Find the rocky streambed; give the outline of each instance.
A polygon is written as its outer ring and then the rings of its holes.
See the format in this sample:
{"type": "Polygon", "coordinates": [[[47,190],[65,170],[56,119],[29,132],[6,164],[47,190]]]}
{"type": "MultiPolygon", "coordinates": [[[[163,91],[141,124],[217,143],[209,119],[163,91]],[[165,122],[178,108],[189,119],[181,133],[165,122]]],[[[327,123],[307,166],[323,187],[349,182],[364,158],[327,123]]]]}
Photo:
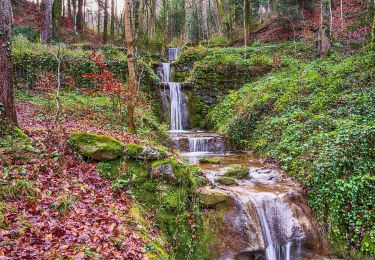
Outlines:
{"type": "Polygon", "coordinates": [[[204,228],[202,239],[201,256],[211,259],[267,259],[272,260],[307,259],[326,255],[326,245],[313,218],[310,210],[305,201],[302,187],[284,174],[274,165],[266,164],[260,159],[245,153],[239,154],[229,154],[215,155],[209,153],[194,161],[201,161],[200,165],[210,184],[199,189],[205,209],[204,228]],[[208,156],[209,159],[201,159],[208,156]]]}

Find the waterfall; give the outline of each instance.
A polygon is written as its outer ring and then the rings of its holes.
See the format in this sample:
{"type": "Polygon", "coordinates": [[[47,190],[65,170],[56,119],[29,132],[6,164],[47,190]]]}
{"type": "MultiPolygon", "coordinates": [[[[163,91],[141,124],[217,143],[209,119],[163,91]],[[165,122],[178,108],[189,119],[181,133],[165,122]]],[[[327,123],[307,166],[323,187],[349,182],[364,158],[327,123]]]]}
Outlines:
{"type": "Polygon", "coordinates": [[[170,99],[171,111],[171,130],[173,131],[179,130],[183,130],[183,126],[182,124],[185,112],[184,109],[184,99],[183,94],[180,83],[169,82],[170,99]]]}
{"type": "Polygon", "coordinates": [[[163,82],[167,83],[170,82],[170,73],[171,75],[170,68],[170,63],[162,63],[162,73],[161,78],[162,82],[163,82]]]}
{"type": "Polygon", "coordinates": [[[212,138],[206,137],[202,138],[189,138],[189,148],[190,152],[209,152],[209,140],[212,138]]]}
{"type": "Polygon", "coordinates": [[[171,62],[175,61],[180,53],[180,49],[176,48],[169,48],[168,51],[168,58],[169,62],[171,62]]]}
{"type": "Polygon", "coordinates": [[[187,126],[187,115],[186,102],[186,98],[184,94],[180,83],[171,82],[171,62],[175,61],[179,54],[180,54],[180,50],[177,48],[168,48],[168,63],[162,63],[162,71],[160,77],[161,81],[167,84],[169,88],[170,109],[171,129],[173,131],[179,131],[184,130],[184,126],[187,126]]]}
{"type": "Polygon", "coordinates": [[[298,229],[295,225],[294,220],[293,213],[287,205],[274,194],[266,193],[262,193],[257,195],[253,195],[257,204],[257,210],[262,229],[262,231],[266,248],[265,252],[267,260],[285,260],[298,259],[300,254],[299,251],[299,242],[292,242],[291,240],[296,239],[296,234],[298,237],[298,229]],[[282,241],[286,239],[286,243],[282,241]]]}

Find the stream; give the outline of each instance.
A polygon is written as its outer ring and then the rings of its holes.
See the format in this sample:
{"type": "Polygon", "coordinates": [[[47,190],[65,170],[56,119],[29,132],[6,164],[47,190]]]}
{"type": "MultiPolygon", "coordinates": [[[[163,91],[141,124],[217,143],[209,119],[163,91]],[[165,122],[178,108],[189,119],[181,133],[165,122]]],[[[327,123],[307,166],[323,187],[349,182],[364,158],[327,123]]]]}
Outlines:
{"type": "MultiPolygon", "coordinates": [[[[214,248],[218,251],[216,259],[238,259],[277,260],[308,259],[326,255],[326,244],[313,218],[310,210],[305,201],[303,189],[299,184],[295,182],[274,165],[265,163],[262,159],[247,153],[236,153],[227,150],[226,138],[214,133],[189,130],[186,98],[180,83],[170,82],[171,76],[171,63],[176,59],[180,52],[178,48],[170,48],[168,52],[168,63],[162,63],[159,74],[160,80],[164,83],[160,90],[164,109],[170,114],[170,136],[174,147],[179,150],[184,157],[194,164],[199,164],[209,182],[208,186],[202,188],[201,192],[209,194],[222,194],[230,199],[226,203],[226,211],[219,227],[214,227],[220,239],[214,248]],[[232,183],[224,185],[220,180],[228,171],[239,167],[246,168],[246,174],[240,178],[231,178],[232,183]],[[200,159],[213,157],[220,163],[200,163],[200,159]]],[[[215,211],[215,205],[208,210],[215,211]]]]}

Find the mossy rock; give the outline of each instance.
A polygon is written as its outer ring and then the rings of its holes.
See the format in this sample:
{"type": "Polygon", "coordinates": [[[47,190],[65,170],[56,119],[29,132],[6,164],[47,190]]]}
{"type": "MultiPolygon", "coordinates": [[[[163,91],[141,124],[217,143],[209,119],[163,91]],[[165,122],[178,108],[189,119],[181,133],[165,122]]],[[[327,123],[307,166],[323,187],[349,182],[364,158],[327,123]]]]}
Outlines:
{"type": "Polygon", "coordinates": [[[165,149],[159,148],[153,148],[136,144],[128,144],[126,147],[126,154],[129,158],[133,159],[148,160],[157,160],[162,159],[166,157],[166,154],[165,149]]]}
{"type": "Polygon", "coordinates": [[[124,144],[116,139],[110,136],[99,135],[90,133],[79,132],[77,133],[72,133],[69,138],[69,143],[73,148],[77,152],[83,156],[89,159],[100,161],[104,161],[113,160],[119,158],[123,154],[124,148],[124,144]]]}
{"type": "Polygon", "coordinates": [[[235,167],[234,167],[225,172],[224,175],[226,177],[230,177],[234,178],[239,179],[245,178],[248,174],[249,172],[249,168],[244,166],[237,166],[235,167]]]}
{"type": "Polygon", "coordinates": [[[202,204],[203,205],[207,207],[212,207],[220,203],[222,203],[228,201],[230,198],[231,197],[227,194],[216,190],[206,186],[198,190],[198,192],[200,196],[202,204]]]}
{"type": "Polygon", "coordinates": [[[223,185],[228,185],[228,186],[232,185],[234,186],[238,185],[237,181],[234,178],[221,176],[222,177],[219,177],[216,181],[219,183],[223,185]]]}
{"type": "Polygon", "coordinates": [[[120,171],[124,164],[124,161],[121,159],[115,159],[117,160],[105,161],[101,162],[97,165],[97,169],[100,175],[104,178],[109,180],[113,180],[119,175],[120,171]]]}
{"type": "Polygon", "coordinates": [[[150,173],[151,177],[156,178],[160,178],[167,181],[171,183],[176,183],[177,181],[177,179],[174,173],[174,167],[172,163],[163,163],[165,164],[160,164],[153,166],[150,173]]]}
{"type": "Polygon", "coordinates": [[[220,163],[220,159],[218,158],[213,157],[209,158],[203,158],[199,159],[199,163],[203,163],[214,164],[218,164],[220,163]]]}

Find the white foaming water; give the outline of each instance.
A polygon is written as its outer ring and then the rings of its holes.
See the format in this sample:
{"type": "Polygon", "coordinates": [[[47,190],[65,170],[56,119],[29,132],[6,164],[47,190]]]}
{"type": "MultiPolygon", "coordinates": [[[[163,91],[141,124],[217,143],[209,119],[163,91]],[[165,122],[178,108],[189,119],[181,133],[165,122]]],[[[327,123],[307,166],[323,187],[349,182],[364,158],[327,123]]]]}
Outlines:
{"type": "Polygon", "coordinates": [[[170,82],[170,63],[162,63],[162,82],[170,82]]]}
{"type": "Polygon", "coordinates": [[[174,131],[179,130],[183,130],[182,122],[184,110],[183,112],[183,95],[180,83],[169,82],[170,99],[171,113],[171,130],[174,131]]]}
{"type": "Polygon", "coordinates": [[[299,251],[293,252],[292,248],[293,244],[291,241],[285,242],[280,241],[281,237],[280,235],[284,235],[286,239],[293,239],[293,231],[296,227],[294,223],[293,214],[290,208],[277,198],[277,195],[268,193],[264,193],[258,197],[257,195],[253,196],[257,204],[257,211],[261,223],[264,240],[266,247],[266,260],[291,260],[299,257],[299,251]]]}
{"type": "Polygon", "coordinates": [[[169,48],[168,51],[168,56],[169,62],[175,61],[180,53],[180,49],[176,48],[169,48]]]}
{"type": "Polygon", "coordinates": [[[190,152],[209,152],[209,142],[210,138],[208,137],[205,137],[201,138],[189,138],[189,148],[190,152]]]}

